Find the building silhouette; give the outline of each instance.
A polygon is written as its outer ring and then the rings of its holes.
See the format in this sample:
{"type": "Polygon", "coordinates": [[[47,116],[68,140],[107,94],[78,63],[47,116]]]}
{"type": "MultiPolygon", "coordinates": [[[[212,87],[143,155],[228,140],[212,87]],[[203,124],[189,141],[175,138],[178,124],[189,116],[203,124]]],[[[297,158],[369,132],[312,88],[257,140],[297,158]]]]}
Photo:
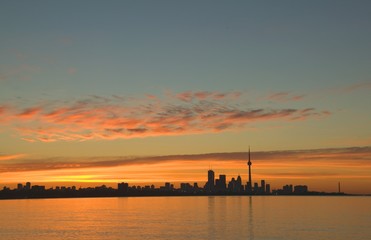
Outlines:
{"type": "Polygon", "coordinates": [[[251,164],[250,153],[250,146],[249,148],[248,157],[248,161],[247,166],[248,164],[248,174],[249,180],[247,184],[247,190],[246,188],[247,193],[252,194],[252,183],[251,168],[252,162],[251,164]]]}
{"type": "Polygon", "coordinates": [[[294,193],[299,194],[303,194],[308,192],[308,187],[305,185],[298,185],[294,186],[294,193]]]}
{"type": "Polygon", "coordinates": [[[205,190],[210,193],[214,192],[215,188],[215,175],[214,171],[210,169],[209,171],[208,169],[208,180],[205,186],[205,190]]]}
{"type": "Polygon", "coordinates": [[[269,194],[267,195],[271,194],[270,184],[266,184],[266,194],[269,194]]]}

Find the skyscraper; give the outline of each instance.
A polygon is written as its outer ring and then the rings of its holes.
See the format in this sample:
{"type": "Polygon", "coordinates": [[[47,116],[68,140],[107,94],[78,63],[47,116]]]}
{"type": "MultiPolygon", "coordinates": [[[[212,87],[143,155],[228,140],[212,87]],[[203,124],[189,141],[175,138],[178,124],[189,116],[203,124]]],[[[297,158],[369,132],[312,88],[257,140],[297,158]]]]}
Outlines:
{"type": "Polygon", "coordinates": [[[271,194],[270,185],[271,184],[266,184],[266,192],[267,194],[271,194]]]}
{"type": "Polygon", "coordinates": [[[266,189],[265,180],[261,180],[261,189],[260,193],[263,194],[267,193],[266,192],[266,189]]]}
{"type": "Polygon", "coordinates": [[[218,191],[221,192],[225,191],[226,189],[226,175],[219,175],[219,179],[216,179],[215,184],[215,189],[218,193],[218,191]]]}
{"type": "Polygon", "coordinates": [[[238,192],[242,191],[242,180],[240,176],[239,174],[236,180],[236,191],[238,192]]]}
{"type": "Polygon", "coordinates": [[[208,180],[209,186],[214,187],[215,183],[215,175],[213,170],[209,170],[208,173],[208,180]]]}
{"type": "Polygon", "coordinates": [[[31,183],[29,182],[27,182],[24,189],[26,190],[30,190],[31,188],[31,183]]]}
{"type": "Polygon", "coordinates": [[[250,157],[250,146],[249,148],[248,158],[248,162],[247,164],[249,169],[248,173],[249,179],[247,187],[248,188],[247,191],[248,193],[252,193],[252,185],[251,170],[251,165],[252,165],[250,157]]]}
{"type": "Polygon", "coordinates": [[[214,171],[210,169],[209,171],[208,169],[208,176],[207,189],[209,192],[214,191],[215,183],[215,175],[214,171]]]}

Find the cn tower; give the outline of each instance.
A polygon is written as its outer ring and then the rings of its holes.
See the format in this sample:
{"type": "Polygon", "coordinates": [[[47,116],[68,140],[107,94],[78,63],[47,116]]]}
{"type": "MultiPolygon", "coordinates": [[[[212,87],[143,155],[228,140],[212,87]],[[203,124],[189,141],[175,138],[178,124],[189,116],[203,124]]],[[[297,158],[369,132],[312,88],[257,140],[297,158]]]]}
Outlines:
{"type": "Polygon", "coordinates": [[[249,175],[248,190],[249,193],[253,192],[252,191],[252,187],[251,172],[251,166],[252,164],[250,158],[250,145],[249,147],[248,160],[247,164],[249,169],[248,175],[249,175]]]}

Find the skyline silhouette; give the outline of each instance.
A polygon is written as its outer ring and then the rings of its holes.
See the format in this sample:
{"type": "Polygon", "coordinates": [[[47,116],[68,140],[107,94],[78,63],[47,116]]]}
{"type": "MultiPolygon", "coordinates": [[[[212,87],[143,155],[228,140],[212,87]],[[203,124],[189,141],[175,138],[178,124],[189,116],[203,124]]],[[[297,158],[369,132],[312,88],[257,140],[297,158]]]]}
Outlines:
{"type": "Polygon", "coordinates": [[[338,192],[326,192],[310,191],[307,185],[297,185],[287,184],[278,189],[271,189],[270,184],[261,179],[260,186],[258,182],[254,182],[253,188],[250,182],[243,183],[239,174],[237,178],[232,177],[228,183],[226,180],[226,175],[222,174],[216,180],[214,170],[207,170],[207,181],[203,187],[199,186],[197,182],[191,183],[181,183],[179,188],[174,187],[174,184],[165,181],[164,186],[156,187],[152,184],[143,186],[136,185],[130,186],[129,183],[123,182],[117,184],[117,188],[108,187],[105,185],[84,188],[73,186],[59,186],[47,188],[43,185],[32,185],[31,181],[24,184],[18,182],[17,188],[13,189],[4,186],[0,193],[0,199],[45,198],[67,198],[90,197],[119,197],[142,196],[232,196],[236,195],[241,196],[258,196],[281,195],[304,195],[308,196],[329,195],[350,195],[340,191],[340,181],[338,192]]]}
{"type": "MultiPolygon", "coordinates": [[[[137,185],[154,184],[158,186],[164,182],[173,182],[178,186],[183,182],[194,182],[205,183],[203,172],[206,164],[212,164],[218,172],[224,172],[228,175],[239,175],[244,179],[248,179],[248,172],[246,163],[249,157],[249,152],[240,152],[236,153],[219,153],[137,157],[119,157],[70,159],[67,164],[56,159],[30,159],[15,163],[0,161],[0,172],[6,176],[8,172],[15,176],[12,182],[0,181],[0,188],[4,186],[16,186],[19,180],[24,178],[23,174],[29,172],[37,174],[41,177],[27,177],[29,181],[49,187],[60,185],[74,185],[86,187],[92,187],[101,183],[113,187],[117,182],[124,181],[137,185]],[[101,177],[88,174],[105,169],[114,177],[100,181],[101,177]],[[84,174],[83,176],[76,176],[69,174],[65,178],[64,173],[74,169],[84,174]],[[120,172],[111,171],[116,168],[120,168],[120,172]],[[50,162],[45,166],[45,161],[50,162]],[[53,175],[53,181],[49,180],[53,175]],[[63,174],[62,178],[57,176],[63,174]]],[[[365,181],[355,184],[354,179],[358,177],[367,176],[368,171],[367,167],[370,161],[371,147],[359,147],[357,148],[324,149],[285,151],[260,151],[254,152],[255,169],[254,173],[256,180],[267,179],[273,183],[273,188],[277,188],[290,182],[296,185],[308,184],[317,191],[332,192],[337,189],[338,181],[343,183],[342,189],[347,193],[366,194],[371,192],[370,185],[365,181]],[[326,172],[319,172],[317,167],[326,168],[326,172]]]]}
{"type": "Polygon", "coordinates": [[[236,178],[232,177],[228,183],[227,178],[225,174],[220,174],[218,179],[215,178],[215,172],[210,168],[207,172],[207,180],[203,187],[199,187],[199,182],[194,182],[192,186],[190,183],[180,183],[180,188],[175,188],[173,183],[167,182],[162,186],[156,188],[154,184],[144,186],[131,186],[126,182],[118,183],[116,189],[105,185],[86,188],[81,188],[61,186],[52,187],[47,189],[42,185],[31,185],[31,182],[27,182],[25,185],[18,183],[16,189],[11,189],[5,186],[0,193],[0,198],[6,199],[17,198],[39,198],[88,197],[131,196],[186,196],[241,195],[249,195],[247,196],[261,195],[347,195],[341,191],[340,182],[338,182],[338,192],[330,192],[332,193],[313,191],[309,191],[307,185],[298,185],[286,184],[280,189],[271,189],[271,185],[261,178],[260,187],[258,182],[252,182],[252,165],[250,147],[249,145],[247,167],[248,165],[248,180],[245,185],[240,175],[236,178]]]}

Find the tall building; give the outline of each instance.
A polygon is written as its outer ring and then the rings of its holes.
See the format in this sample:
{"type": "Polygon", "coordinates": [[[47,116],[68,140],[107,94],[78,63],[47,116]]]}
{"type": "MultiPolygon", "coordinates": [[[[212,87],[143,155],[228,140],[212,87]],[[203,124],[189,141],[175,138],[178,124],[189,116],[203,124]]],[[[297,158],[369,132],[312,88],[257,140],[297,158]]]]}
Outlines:
{"type": "Polygon", "coordinates": [[[225,190],[226,188],[226,175],[219,175],[219,177],[220,189],[221,189],[225,190]]]}
{"type": "Polygon", "coordinates": [[[271,194],[270,185],[271,184],[266,184],[266,192],[267,194],[271,194]]]}
{"type": "Polygon", "coordinates": [[[233,193],[237,192],[236,184],[237,186],[235,178],[232,178],[230,182],[229,180],[228,186],[228,190],[229,192],[233,192],[233,193]]]}
{"type": "Polygon", "coordinates": [[[214,171],[210,169],[209,171],[208,169],[208,180],[205,186],[206,190],[209,192],[210,192],[214,191],[215,185],[215,175],[214,171]]]}
{"type": "Polygon", "coordinates": [[[29,182],[27,182],[24,189],[26,190],[30,190],[31,188],[31,183],[29,182]]]}
{"type": "Polygon", "coordinates": [[[220,193],[225,192],[226,188],[226,175],[219,175],[219,179],[216,179],[215,182],[215,191],[220,193]]]}
{"type": "Polygon", "coordinates": [[[129,184],[124,182],[120,183],[118,183],[118,190],[120,193],[124,193],[128,192],[129,186],[129,184]]]}
{"type": "Polygon", "coordinates": [[[242,180],[239,174],[236,181],[236,191],[238,192],[242,191],[242,180]]]}
{"type": "Polygon", "coordinates": [[[247,192],[251,194],[252,192],[252,183],[251,168],[252,162],[251,164],[250,153],[250,148],[249,146],[248,159],[248,164],[247,162],[248,168],[248,174],[249,180],[247,186],[247,192]]]}
{"type": "Polygon", "coordinates": [[[265,180],[261,180],[261,194],[265,194],[266,192],[266,187],[265,180]]]}
{"type": "Polygon", "coordinates": [[[213,188],[214,188],[215,182],[215,174],[213,170],[209,170],[208,173],[208,182],[210,187],[213,188]]]}
{"type": "Polygon", "coordinates": [[[258,183],[255,182],[254,184],[253,191],[254,193],[258,193],[259,192],[259,188],[258,183]]]}

